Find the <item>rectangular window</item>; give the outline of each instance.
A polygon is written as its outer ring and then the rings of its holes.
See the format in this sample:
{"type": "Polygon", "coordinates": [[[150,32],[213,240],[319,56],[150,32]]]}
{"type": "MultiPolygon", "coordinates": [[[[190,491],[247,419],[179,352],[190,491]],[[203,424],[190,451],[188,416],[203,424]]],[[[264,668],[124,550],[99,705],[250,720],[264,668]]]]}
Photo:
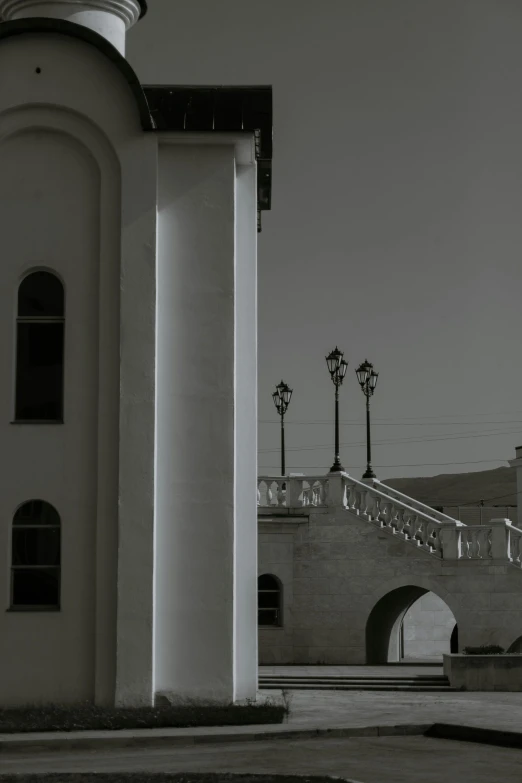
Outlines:
{"type": "Polygon", "coordinates": [[[258,625],[263,626],[279,626],[279,613],[277,609],[258,609],[258,625]]]}
{"type": "Polygon", "coordinates": [[[12,567],[12,606],[19,607],[59,608],[60,580],[60,567],[47,568],[35,567],[31,568],[23,567],[12,567]]]}
{"type": "Polygon", "coordinates": [[[19,321],[17,325],[16,405],[15,416],[16,420],[63,421],[63,376],[64,354],[64,322],[31,322],[19,321]]]}
{"type": "Polygon", "coordinates": [[[60,528],[34,527],[14,527],[12,535],[12,566],[24,565],[31,566],[39,565],[50,566],[60,566],[60,528]]]}

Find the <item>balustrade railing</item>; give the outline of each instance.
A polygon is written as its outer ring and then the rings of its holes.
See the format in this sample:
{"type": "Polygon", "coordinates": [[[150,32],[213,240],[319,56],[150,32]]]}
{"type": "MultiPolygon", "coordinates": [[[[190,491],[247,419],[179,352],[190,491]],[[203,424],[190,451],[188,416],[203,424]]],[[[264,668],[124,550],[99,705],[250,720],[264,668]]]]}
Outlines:
{"type": "Polygon", "coordinates": [[[459,531],[460,537],[460,559],[487,559],[492,557],[492,542],[493,528],[488,526],[466,526],[459,531]]]}
{"type": "Polygon", "coordinates": [[[258,477],[258,493],[257,504],[261,507],[277,507],[300,508],[323,506],[327,505],[327,491],[328,479],[324,476],[318,477],[296,478],[286,478],[258,477]]]}
{"type": "Polygon", "coordinates": [[[512,527],[509,530],[509,560],[515,565],[522,568],[522,530],[512,527]]]}
{"type": "Polygon", "coordinates": [[[372,486],[388,495],[392,498],[399,500],[418,510],[427,514],[431,517],[443,522],[452,522],[456,521],[454,518],[418,501],[391,487],[381,482],[377,479],[372,479],[372,486]]]}
{"type": "Polygon", "coordinates": [[[390,493],[388,488],[378,482],[362,482],[345,473],[323,476],[293,477],[258,477],[258,507],[270,508],[304,509],[308,508],[341,507],[387,530],[393,535],[445,560],[473,561],[502,560],[522,568],[522,530],[515,528],[508,519],[493,519],[488,524],[468,526],[394,490],[390,493]]]}
{"type": "Polygon", "coordinates": [[[438,533],[438,520],[420,509],[392,497],[375,487],[352,478],[347,473],[340,476],[301,477],[258,477],[258,506],[267,508],[298,508],[336,506],[342,506],[400,537],[413,543],[431,553],[435,553],[441,556],[441,545],[438,533]]]}

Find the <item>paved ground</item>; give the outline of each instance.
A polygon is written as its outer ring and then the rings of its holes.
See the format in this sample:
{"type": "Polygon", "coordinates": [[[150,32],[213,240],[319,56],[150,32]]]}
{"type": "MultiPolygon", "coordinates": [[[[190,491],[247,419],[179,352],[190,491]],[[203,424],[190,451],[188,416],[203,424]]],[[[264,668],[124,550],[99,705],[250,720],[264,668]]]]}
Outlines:
{"type": "Polygon", "coordinates": [[[0,763],[3,774],[26,772],[144,771],[153,772],[221,772],[300,774],[305,775],[328,774],[363,783],[481,783],[520,783],[521,777],[522,751],[418,737],[394,737],[378,739],[369,738],[336,740],[279,741],[231,744],[190,748],[115,751],[107,753],[67,753],[55,759],[51,754],[41,754],[23,760],[19,757],[14,761],[3,754],[0,763]]]}
{"type": "Polygon", "coordinates": [[[438,692],[434,693],[359,691],[292,691],[290,724],[296,728],[303,726],[366,726],[376,724],[390,724],[443,722],[514,731],[522,731],[522,693],[496,693],[438,692]]]}
{"type": "MultiPolygon", "coordinates": [[[[172,737],[198,733],[217,734],[230,733],[231,744],[167,747],[105,751],[16,754],[4,751],[0,755],[0,772],[61,771],[203,771],[256,772],[288,774],[330,774],[367,783],[508,783],[519,783],[522,779],[522,751],[469,743],[463,743],[417,737],[401,737],[258,741],[237,741],[238,735],[248,733],[249,727],[167,730],[172,737]]],[[[334,691],[293,691],[291,695],[291,716],[286,726],[290,729],[404,724],[408,723],[425,724],[441,722],[522,732],[522,693],[433,693],[334,691]]],[[[280,730],[281,726],[255,727],[254,732],[280,730]]],[[[321,674],[326,669],[344,669],[353,667],[321,667],[321,674]]],[[[426,673],[426,667],[419,668],[410,673],[426,673]]]]}
{"type": "Polygon", "coordinates": [[[336,666],[332,665],[318,666],[259,666],[259,672],[260,676],[310,676],[314,677],[323,676],[352,676],[408,677],[418,675],[443,675],[443,666],[434,662],[430,665],[423,665],[407,664],[371,666],[367,665],[353,666],[336,666]]]}

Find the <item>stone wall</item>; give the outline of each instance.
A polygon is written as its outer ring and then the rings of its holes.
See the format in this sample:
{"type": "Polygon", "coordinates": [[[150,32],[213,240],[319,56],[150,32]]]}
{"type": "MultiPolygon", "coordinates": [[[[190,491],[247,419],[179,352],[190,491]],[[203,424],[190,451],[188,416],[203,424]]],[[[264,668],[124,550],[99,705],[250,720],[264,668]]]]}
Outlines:
{"type": "Polygon", "coordinates": [[[448,677],[451,686],[460,690],[475,691],[518,692],[522,691],[522,655],[518,654],[508,655],[444,655],[444,674],[448,677]]]}
{"type": "Polygon", "coordinates": [[[437,659],[442,660],[442,654],[450,654],[450,645],[451,635],[455,625],[455,619],[450,609],[438,596],[430,591],[417,600],[407,611],[403,620],[403,645],[402,658],[407,659],[437,659]]]}
{"type": "Polygon", "coordinates": [[[415,542],[403,540],[343,507],[314,508],[296,520],[285,508],[279,518],[275,510],[260,509],[258,572],[276,574],[283,584],[284,606],[283,626],[279,629],[259,629],[259,663],[346,664],[381,663],[400,659],[400,625],[410,605],[429,592],[439,599],[435,610],[435,599],[428,597],[414,610],[421,612],[423,624],[428,612],[436,612],[440,631],[433,632],[430,639],[408,639],[409,644],[417,641],[430,642],[430,649],[442,653],[442,644],[448,651],[449,615],[440,605],[443,601],[458,624],[460,649],[464,646],[497,643],[507,649],[522,633],[522,571],[504,560],[445,560],[418,547],[415,542]]]}

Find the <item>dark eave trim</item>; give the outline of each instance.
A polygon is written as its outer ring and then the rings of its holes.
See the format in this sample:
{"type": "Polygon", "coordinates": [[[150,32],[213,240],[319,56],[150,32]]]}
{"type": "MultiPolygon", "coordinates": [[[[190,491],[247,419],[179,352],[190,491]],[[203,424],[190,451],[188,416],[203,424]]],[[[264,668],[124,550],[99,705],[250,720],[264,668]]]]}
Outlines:
{"type": "Polygon", "coordinates": [[[140,4],[141,8],[140,19],[144,17],[148,11],[147,0],[138,0],[140,4]]]}
{"type": "MultiPolygon", "coordinates": [[[[95,47],[115,65],[129,85],[134,97],[140,117],[142,128],[148,132],[155,129],[144,91],[136,74],[128,62],[108,40],[85,26],[63,20],[39,17],[31,17],[18,20],[0,23],[0,41],[17,35],[47,33],[55,33],[69,36],[83,41],[95,47]]],[[[146,13],[147,7],[145,1],[141,0],[142,14],[146,13]]]]}
{"type": "Polygon", "coordinates": [[[271,208],[272,157],[273,151],[273,99],[271,86],[233,86],[143,85],[156,132],[254,133],[256,158],[258,165],[257,201],[258,205],[258,230],[261,226],[260,213],[271,208]]]}

